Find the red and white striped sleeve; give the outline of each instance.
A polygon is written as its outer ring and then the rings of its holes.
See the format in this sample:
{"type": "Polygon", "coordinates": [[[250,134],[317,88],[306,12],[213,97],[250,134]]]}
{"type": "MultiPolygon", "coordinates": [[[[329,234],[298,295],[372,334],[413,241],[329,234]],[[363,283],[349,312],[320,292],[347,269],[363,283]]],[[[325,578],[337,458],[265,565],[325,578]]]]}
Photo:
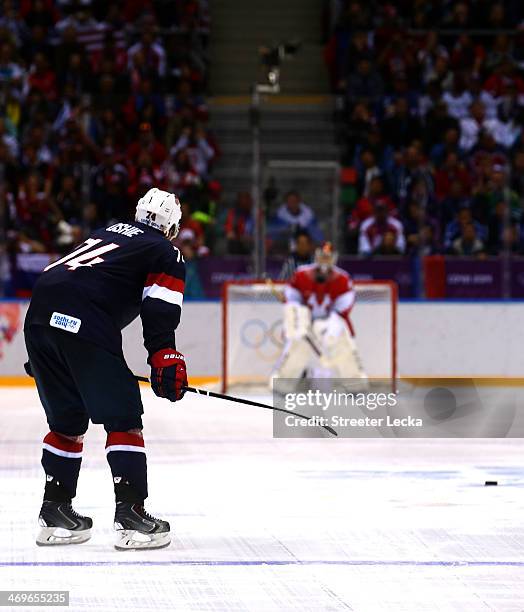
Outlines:
{"type": "Polygon", "coordinates": [[[184,280],[173,276],[164,272],[158,273],[151,273],[147,276],[142,298],[143,300],[148,297],[156,299],[160,299],[170,303],[182,307],[184,288],[184,280]]]}
{"type": "Polygon", "coordinates": [[[175,330],[180,322],[184,291],[185,279],[185,267],[183,259],[179,251],[167,243],[162,253],[152,267],[145,280],[142,296],[141,318],[143,327],[144,345],[150,355],[162,349],[169,348],[175,349],[175,330]]]}

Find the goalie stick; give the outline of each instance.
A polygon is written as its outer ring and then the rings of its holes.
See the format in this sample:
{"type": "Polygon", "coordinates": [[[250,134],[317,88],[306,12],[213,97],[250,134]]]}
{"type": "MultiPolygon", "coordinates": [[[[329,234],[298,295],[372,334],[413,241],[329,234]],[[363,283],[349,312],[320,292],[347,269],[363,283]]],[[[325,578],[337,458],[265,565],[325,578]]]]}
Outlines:
{"type": "MultiPolygon", "coordinates": [[[[274,283],[269,277],[265,279],[266,284],[269,288],[272,294],[279,302],[284,303],[286,301],[283,295],[279,292],[278,292],[274,283]]],[[[313,338],[309,332],[304,338],[318,357],[322,357],[322,352],[313,338]]]]}
{"type": "MultiPolygon", "coordinates": [[[[257,402],[220,393],[188,386],[183,389],[188,392],[215,398],[234,402],[262,408],[284,413],[308,420],[312,418],[289,410],[257,402]]],[[[335,436],[339,434],[331,427],[327,425],[317,425],[326,430],[331,434],[335,436]]],[[[135,375],[136,381],[145,382],[150,382],[149,378],[135,375]]]]}

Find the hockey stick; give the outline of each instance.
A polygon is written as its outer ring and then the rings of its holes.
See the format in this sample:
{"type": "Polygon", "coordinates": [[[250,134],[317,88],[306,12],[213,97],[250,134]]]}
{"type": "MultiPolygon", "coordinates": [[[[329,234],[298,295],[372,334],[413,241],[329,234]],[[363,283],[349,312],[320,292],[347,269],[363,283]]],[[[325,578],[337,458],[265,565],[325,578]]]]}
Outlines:
{"type": "MultiPolygon", "coordinates": [[[[268,405],[228,395],[188,386],[184,388],[185,391],[206,396],[244,404],[289,414],[294,416],[308,420],[312,418],[289,410],[268,405]]],[[[24,368],[29,377],[34,377],[29,362],[24,363],[24,368]]],[[[339,436],[334,429],[327,425],[318,425],[326,430],[331,434],[335,436],[339,436]]],[[[134,377],[137,381],[142,382],[150,383],[150,379],[142,376],[134,375],[134,377]]]]}
{"type": "MultiPolygon", "coordinates": [[[[234,402],[262,408],[285,413],[308,420],[312,418],[283,408],[276,407],[253,401],[224,394],[188,386],[183,389],[188,392],[215,398],[234,402]]],[[[331,434],[338,437],[338,434],[334,429],[327,425],[318,425],[326,430],[331,434]]],[[[135,376],[136,380],[142,382],[151,382],[147,377],[135,376]]]]}

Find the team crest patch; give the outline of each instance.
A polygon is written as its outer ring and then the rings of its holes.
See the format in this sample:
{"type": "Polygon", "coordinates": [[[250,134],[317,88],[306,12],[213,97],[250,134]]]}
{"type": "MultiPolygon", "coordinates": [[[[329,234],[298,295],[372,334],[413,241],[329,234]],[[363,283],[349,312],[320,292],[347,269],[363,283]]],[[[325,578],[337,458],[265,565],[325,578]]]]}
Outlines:
{"type": "Polygon", "coordinates": [[[81,325],[81,320],[77,318],[71,316],[56,312],[54,312],[51,317],[50,322],[50,326],[61,329],[73,333],[78,333],[81,325]]]}

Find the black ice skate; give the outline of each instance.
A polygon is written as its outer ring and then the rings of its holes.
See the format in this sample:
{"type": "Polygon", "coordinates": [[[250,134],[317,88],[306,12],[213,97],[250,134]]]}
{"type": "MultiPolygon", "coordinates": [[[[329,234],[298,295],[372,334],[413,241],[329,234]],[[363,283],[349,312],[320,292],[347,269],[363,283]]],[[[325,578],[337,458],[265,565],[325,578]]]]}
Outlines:
{"type": "Polygon", "coordinates": [[[152,549],[161,548],[169,545],[170,541],[170,526],[168,522],[156,518],[148,514],[140,503],[117,502],[116,507],[114,527],[117,532],[117,541],[114,546],[118,550],[143,549],[152,549]]]}
{"type": "Polygon", "coordinates": [[[66,501],[62,502],[44,500],[40,511],[39,522],[41,528],[36,540],[36,544],[40,546],[58,545],[65,544],[79,544],[87,541],[91,538],[92,518],[81,516],[72,508],[71,503],[66,501]]]}

